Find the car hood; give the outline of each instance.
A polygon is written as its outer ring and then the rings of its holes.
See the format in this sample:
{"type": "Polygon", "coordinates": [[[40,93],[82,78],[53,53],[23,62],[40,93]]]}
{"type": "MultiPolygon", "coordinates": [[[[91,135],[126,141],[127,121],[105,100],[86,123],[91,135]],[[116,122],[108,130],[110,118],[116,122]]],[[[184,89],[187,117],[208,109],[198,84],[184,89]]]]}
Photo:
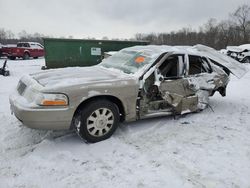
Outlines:
{"type": "Polygon", "coordinates": [[[243,49],[238,46],[227,46],[227,50],[233,52],[239,53],[245,50],[243,49]]]}
{"type": "Polygon", "coordinates": [[[54,87],[52,88],[58,87],[62,87],[76,85],[80,85],[100,82],[120,80],[127,78],[131,78],[131,76],[119,71],[110,70],[102,67],[100,66],[94,66],[90,67],[74,67],[49,70],[29,75],[34,79],[40,84],[47,88],[54,87]]]}
{"type": "Polygon", "coordinates": [[[237,77],[240,78],[244,76],[248,71],[248,69],[243,65],[239,62],[235,60],[232,58],[220,53],[217,51],[209,47],[202,45],[197,45],[193,47],[195,49],[202,53],[202,54],[215,61],[220,65],[225,68],[227,69],[233,74],[237,77]]]}

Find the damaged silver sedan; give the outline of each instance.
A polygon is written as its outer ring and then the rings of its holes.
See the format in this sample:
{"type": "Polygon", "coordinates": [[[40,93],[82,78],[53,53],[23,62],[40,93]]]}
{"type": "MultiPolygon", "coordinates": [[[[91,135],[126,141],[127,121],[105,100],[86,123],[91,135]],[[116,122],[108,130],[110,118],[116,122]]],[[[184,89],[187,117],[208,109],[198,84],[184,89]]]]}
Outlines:
{"type": "Polygon", "coordinates": [[[230,73],[240,78],[247,72],[244,66],[231,58],[219,53],[213,49],[201,45],[197,45],[192,47],[150,46],[137,46],[124,49],[110,57],[104,60],[101,64],[90,67],[79,67],[50,70],[25,76],[19,81],[16,92],[10,96],[10,102],[12,111],[19,120],[25,125],[32,128],[47,129],[75,129],[80,136],[89,142],[97,142],[109,138],[114,132],[120,122],[124,121],[128,122],[151,117],[167,115],[179,115],[203,110],[207,107],[209,98],[217,91],[223,96],[225,96],[230,73]]]}

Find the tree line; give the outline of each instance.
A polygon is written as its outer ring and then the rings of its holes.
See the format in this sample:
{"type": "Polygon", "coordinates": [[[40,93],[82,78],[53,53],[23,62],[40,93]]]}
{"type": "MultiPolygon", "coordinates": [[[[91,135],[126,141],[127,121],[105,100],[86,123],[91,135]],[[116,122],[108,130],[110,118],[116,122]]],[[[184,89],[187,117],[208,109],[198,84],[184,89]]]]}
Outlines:
{"type": "MultiPolygon", "coordinates": [[[[185,27],[177,31],[157,33],[137,33],[133,38],[127,40],[144,40],[148,41],[152,44],[156,44],[175,45],[188,45],[203,44],[217,49],[221,49],[227,46],[233,46],[243,44],[250,43],[250,6],[245,4],[238,7],[234,12],[229,14],[228,20],[217,21],[215,18],[211,18],[203,25],[197,30],[193,29],[190,27],[185,27]]],[[[30,34],[23,30],[19,33],[17,38],[12,31],[0,28],[0,43],[5,44],[15,44],[20,41],[29,41],[38,42],[43,44],[42,38],[47,37],[53,37],[42,34],[38,33],[30,34]]],[[[103,37],[103,39],[107,40],[107,37],[103,37]]],[[[73,38],[71,35],[67,38],[73,38]]],[[[59,38],[65,38],[64,36],[59,38]]]]}
{"type": "Polygon", "coordinates": [[[50,37],[52,36],[48,36],[38,33],[30,34],[28,33],[24,30],[18,33],[18,37],[16,37],[14,33],[10,30],[5,30],[4,28],[0,28],[0,43],[3,44],[16,44],[16,43],[21,41],[24,42],[28,42],[32,41],[33,42],[37,42],[43,44],[43,40],[42,38],[46,37],[50,37]]]}
{"type": "Polygon", "coordinates": [[[137,33],[135,37],[137,41],[138,40],[144,40],[149,41],[153,44],[157,44],[162,45],[160,44],[173,45],[188,45],[203,44],[217,49],[221,49],[227,46],[234,46],[243,44],[250,43],[250,6],[245,4],[238,7],[234,12],[229,14],[229,18],[227,20],[223,20],[219,22],[214,18],[209,19],[205,24],[198,29],[198,31],[191,28],[183,28],[178,31],[175,31],[167,33],[153,33],[147,34],[137,33]]]}

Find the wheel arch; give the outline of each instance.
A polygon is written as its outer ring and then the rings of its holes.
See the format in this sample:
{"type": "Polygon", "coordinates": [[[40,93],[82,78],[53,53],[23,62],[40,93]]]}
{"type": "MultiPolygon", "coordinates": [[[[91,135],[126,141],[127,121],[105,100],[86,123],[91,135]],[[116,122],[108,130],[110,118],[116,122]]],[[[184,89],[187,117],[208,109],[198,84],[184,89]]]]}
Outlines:
{"type": "Polygon", "coordinates": [[[25,54],[28,54],[29,57],[31,57],[31,55],[30,51],[26,50],[23,52],[23,56],[22,56],[23,58],[25,54]]]}
{"type": "MultiPolygon", "coordinates": [[[[101,95],[99,96],[94,96],[87,99],[81,102],[77,107],[74,113],[73,117],[73,119],[78,112],[79,114],[79,111],[87,105],[94,101],[99,100],[106,100],[112,102],[117,105],[120,115],[121,113],[120,118],[120,122],[123,122],[125,119],[125,109],[123,104],[121,100],[118,98],[114,96],[110,95],[101,95]]],[[[71,127],[73,126],[72,124],[71,127]]]]}
{"type": "Polygon", "coordinates": [[[27,53],[28,54],[30,55],[30,51],[26,50],[25,50],[23,54],[27,53]]]}

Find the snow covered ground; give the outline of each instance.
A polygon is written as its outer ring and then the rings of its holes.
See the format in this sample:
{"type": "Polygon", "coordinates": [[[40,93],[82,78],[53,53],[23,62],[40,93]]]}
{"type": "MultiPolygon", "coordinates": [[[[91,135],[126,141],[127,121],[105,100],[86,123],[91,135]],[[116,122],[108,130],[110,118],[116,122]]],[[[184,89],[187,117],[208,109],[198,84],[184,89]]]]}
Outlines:
{"type": "MultiPolygon", "coordinates": [[[[210,100],[211,107],[199,113],[189,114],[176,120],[172,117],[165,117],[139,121],[134,123],[122,124],[113,136],[108,140],[94,144],[86,144],[72,131],[48,131],[34,130],[24,127],[15,117],[10,114],[8,96],[15,87],[21,75],[40,71],[41,66],[45,64],[43,59],[25,61],[21,60],[8,61],[8,68],[11,72],[11,77],[0,77],[0,188],[17,187],[25,188],[76,187],[113,187],[117,188],[130,187],[153,187],[186,188],[190,187],[223,188],[250,188],[250,72],[240,80],[232,76],[229,84],[227,96],[223,99],[218,93],[210,100]]],[[[0,59],[0,67],[4,60],[0,59]]]]}

